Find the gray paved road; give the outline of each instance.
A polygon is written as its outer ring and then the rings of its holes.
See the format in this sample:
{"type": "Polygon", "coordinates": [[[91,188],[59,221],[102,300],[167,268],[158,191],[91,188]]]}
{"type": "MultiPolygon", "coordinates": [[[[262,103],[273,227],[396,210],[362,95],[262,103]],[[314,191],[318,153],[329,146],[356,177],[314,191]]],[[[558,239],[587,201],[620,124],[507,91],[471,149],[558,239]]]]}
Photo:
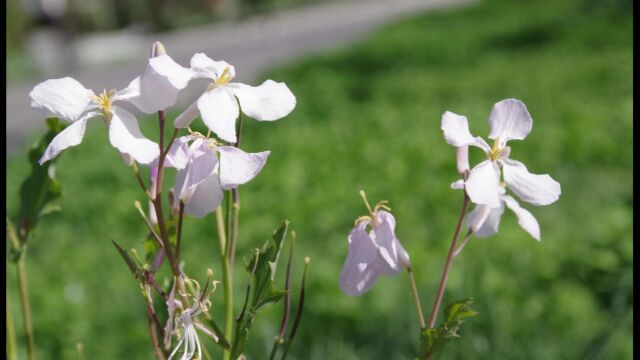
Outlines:
{"type": "MultiPolygon", "coordinates": [[[[141,43],[150,44],[156,40],[163,41],[169,54],[182,64],[187,65],[190,58],[195,52],[203,52],[215,59],[223,59],[235,66],[238,80],[250,82],[270,67],[292,61],[298,57],[344,45],[357,40],[376,28],[395,19],[421,12],[471,3],[475,0],[351,0],[333,2],[280,12],[271,16],[257,17],[238,23],[225,23],[181,30],[166,34],[142,36],[141,43]]],[[[7,156],[21,149],[26,136],[30,131],[38,131],[43,128],[42,115],[29,107],[28,93],[38,81],[33,81],[7,88],[7,156]]],[[[114,65],[101,65],[59,76],[72,76],[88,87],[98,91],[104,88],[122,88],[143,70],[149,48],[140,48],[139,54],[132,54],[131,61],[114,65]]],[[[197,88],[180,95],[179,105],[183,105],[196,97],[197,88]]]]}

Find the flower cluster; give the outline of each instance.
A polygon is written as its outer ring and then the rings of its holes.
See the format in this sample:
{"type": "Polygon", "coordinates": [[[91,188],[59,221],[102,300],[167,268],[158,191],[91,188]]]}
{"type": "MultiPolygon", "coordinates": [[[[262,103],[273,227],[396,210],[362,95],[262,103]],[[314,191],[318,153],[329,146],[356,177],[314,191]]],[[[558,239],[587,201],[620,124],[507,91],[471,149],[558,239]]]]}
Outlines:
{"type": "Polygon", "coordinates": [[[105,90],[97,95],[73,78],[51,79],[36,85],[30,93],[31,106],[42,110],[46,113],[68,121],[72,124],[55,137],[39,161],[43,163],[54,158],[65,149],[80,144],[83,138],[87,120],[101,117],[109,127],[109,139],[112,145],[125,155],[142,164],[150,164],[158,159],[160,153],[158,145],[145,137],[140,130],[136,117],[124,108],[115,104],[130,102],[142,112],[149,114],[165,110],[176,103],[178,93],[187,87],[191,80],[201,78],[211,79],[211,83],[197,100],[175,119],[174,126],[179,129],[187,127],[199,113],[207,127],[221,139],[230,143],[237,142],[236,123],[240,110],[248,116],[260,121],[274,121],[288,115],[296,106],[296,98],[285,84],[268,80],[256,87],[230,81],[235,77],[235,68],[224,61],[215,61],[200,52],[192,57],[189,69],[179,65],[166,53],[161,45],[156,45],[156,56],[149,58],[145,71],[122,90],[105,90]]]}
{"type": "MultiPolygon", "coordinates": [[[[202,53],[193,54],[189,67],[183,67],[171,58],[160,43],[155,43],[144,71],[121,90],[105,90],[98,94],[69,77],[47,80],[35,86],[30,93],[31,106],[71,123],[54,137],[39,160],[41,165],[53,159],[66,149],[81,144],[88,120],[95,118],[103,120],[109,129],[109,141],[120,153],[127,164],[132,167],[139,183],[149,199],[151,209],[147,219],[137,202],[137,206],[157,246],[151,266],[139,260],[135,261],[120,247],[114,243],[144,290],[156,289],[166,300],[168,317],[164,332],[164,349],[160,349],[153,331],[154,347],[159,358],[166,358],[174,335],[180,339],[167,358],[172,359],[181,353],[180,360],[201,359],[203,350],[197,332],[207,335],[217,343],[222,339],[232,339],[231,327],[233,314],[230,265],[233,261],[233,253],[223,247],[234,248],[238,228],[228,228],[229,242],[225,241],[220,234],[225,234],[224,223],[219,228],[225,293],[225,336],[207,328],[199,317],[203,314],[208,318],[209,300],[206,286],[201,294],[198,284],[186,276],[181,268],[179,253],[183,215],[188,215],[200,218],[220,208],[224,190],[232,190],[235,209],[239,208],[236,187],[252,180],[264,167],[270,152],[247,153],[239,148],[240,122],[236,125],[241,112],[257,121],[275,121],[287,115],[296,107],[296,98],[285,84],[269,80],[256,87],[232,82],[235,75],[235,68],[226,62],[213,60],[202,53]],[[163,140],[167,109],[175,105],[179,94],[195,79],[205,78],[212,81],[191,105],[173,120],[174,130],[170,141],[165,144],[163,140]],[[146,138],[140,128],[137,117],[122,105],[130,104],[144,114],[158,113],[161,141],[155,142],[146,138]],[[175,168],[175,180],[169,198],[171,205],[169,220],[178,220],[177,228],[169,228],[162,213],[162,178],[167,168],[175,168]],[[174,276],[173,288],[168,294],[161,290],[153,276],[166,258],[169,262],[174,276]],[[191,130],[189,126],[199,114],[209,131],[205,135],[191,130]],[[140,175],[137,163],[150,167],[150,187],[146,186],[140,175]],[[198,288],[190,292],[184,287],[187,283],[198,288]],[[176,239],[174,244],[169,238],[174,235],[176,239]]],[[[150,296],[146,296],[149,318],[160,331],[159,323],[150,296]]],[[[237,210],[229,219],[237,226],[237,210]]],[[[225,350],[226,356],[232,351],[242,351],[235,348],[225,350]]],[[[206,284],[211,283],[212,271],[206,284]]]]}

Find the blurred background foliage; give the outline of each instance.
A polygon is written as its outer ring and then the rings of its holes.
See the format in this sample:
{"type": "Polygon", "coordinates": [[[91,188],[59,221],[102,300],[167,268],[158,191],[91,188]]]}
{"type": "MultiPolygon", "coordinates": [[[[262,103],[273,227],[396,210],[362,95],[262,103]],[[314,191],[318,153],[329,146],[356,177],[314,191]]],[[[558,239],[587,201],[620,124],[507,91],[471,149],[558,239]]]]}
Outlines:
{"type": "MultiPolygon", "coordinates": [[[[488,239],[473,239],[454,263],[444,303],[471,296],[480,315],[465,322],[460,339],[447,346],[441,359],[628,359],[632,357],[632,206],[632,22],[630,1],[519,1],[491,0],[460,9],[420,15],[385,28],[362,43],[275,69],[264,77],[286,82],[299,101],[292,115],[273,124],[246,120],[242,146],[248,151],[272,150],[268,163],[256,180],[241,188],[242,209],[238,255],[246,255],[261,244],[285,217],[298,234],[294,278],[299,280],[303,255],[311,256],[307,303],[298,338],[291,350],[291,359],[409,359],[418,347],[418,328],[405,275],[382,279],[367,295],[347,298],[338,288],[338,276],[347,252],[346,237],[357,217],[366,213],[357,192],[364,188],[372,202],[387,199],[397,219],[397,235],[410,253],[425,312],[431,308],[461,202],[461,194],[448,188],[456,178],[454,149],[442,140],[440,116],[446,109],[469,117],[472,134],[486,136],[489,130],[486,120],[494,102],[511,97],[524,100],[534,120],[533,131],[525,141],[512,141],[512,157],[525,163],[532,173],[549,173],[562,184],[563,195],[556,204],[539,208],[522,204],[538,218],[543,238],[539,244],[519,228],[514,215],[506,212],[498,235],[488,239]]],[[[109,240],[141,250],[145,231],[132,204],[134,199],[143,200],[134,177],[108,142],[104,125],[97,120],[89,125],[83,144],[64,153],[56,166],[63,192],[62,211],[43,220],[31,241],[28,265],[37,342],[40,359],[75,358],[75,344],[82,341],[87,359],[152,358],[144,303],[130,275],[109,240]]],[[[204,279],[208,266],[220,277],[213,216],[204,220],[186,219],[183,246],[185,269],[193,278],[204,279]]],[[[248,355],[252,360],[265,358],[275,336],[282,310],[279,306],[268,309],[255,324],[248,355]]],[[[17,212],[17,188],[29,169],[23,155],[7,162],[7,212],[17,212]]],[[[21,328],[13,268],[8,268],[7,280],[19,335],[21,328]]],[[[247,281],[241,260],[236,262],[236,294],[241,294],[247,281]]],[[[146,135],[157,136],[154,118],[141,120],[146,135]]],[[[213,296],[214,314],[221,318],[222,291],[213,296]]],[[[472,159],[477,162],[483,155],[472,151],[472,159]]],[[[129,21],[140,20],[132,8],[129,21]]]]}

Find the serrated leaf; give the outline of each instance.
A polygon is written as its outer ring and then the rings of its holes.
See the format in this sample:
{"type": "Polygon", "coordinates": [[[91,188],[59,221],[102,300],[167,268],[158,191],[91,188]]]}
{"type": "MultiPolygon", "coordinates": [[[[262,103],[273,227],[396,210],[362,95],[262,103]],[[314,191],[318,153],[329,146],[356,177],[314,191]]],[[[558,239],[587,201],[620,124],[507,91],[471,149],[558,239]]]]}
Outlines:
{"type": "Polygon", "coordinates": [[[57,134],[62,131],[65,127],[57,118],[48,118],[46,122],[48,130],[37,143],[32,146],[28,153],[28,157],[31,169],[30,173],[20,186],[20,200],[19,223],[21,238],[35,227],[40,217],[60,209],[58,202],[62,194],[61,193],[60,185],[55,178],[55,170],[54,166],[55,158],[41,165],[38,162],[48,145],[57,134]]]}
{"type": "Polygon", "coordinates": [[[472,298],[468,298],[451,303],[444,308],[444,322],[437,328],[430,328],[421,330],[421,351],[425,359],[429,359],[441,351],[444,346],[451,340],[460,337],[458,332],[464,319],[478,315],[476,311],[471,310],[472,298]]]}

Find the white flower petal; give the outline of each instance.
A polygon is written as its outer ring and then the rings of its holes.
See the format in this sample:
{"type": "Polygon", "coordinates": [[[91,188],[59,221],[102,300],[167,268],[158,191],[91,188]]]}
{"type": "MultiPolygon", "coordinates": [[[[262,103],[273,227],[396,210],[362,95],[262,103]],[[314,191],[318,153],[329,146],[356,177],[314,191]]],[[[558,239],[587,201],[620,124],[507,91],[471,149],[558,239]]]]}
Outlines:
{"type": "Polygon", "coordinates": [[[271,80],[267,80],[259,86],[254,87],[243,84],[235,83],[228,86],[238,98],[242,112],[253,119],[261,121],[274,121],[286,116],[296,107],[296,98],[289,89],[286,84],[277,82],[271,80]]]}
{"type": "Polygon", "coordinates": [[[111,112],[112,116],[109,127],[109,138],[112,145],[117,148],[120,152],[129,154],[138,162],[142,164],[150,164],[159,156],[159,149],[158,144],[146,138],[141,132],[136,118],[125,109],[118,107],[113,107],[111,112]]]}
{"type": "Polygon", "coordinates": [[[377,212],[377,215],[379,222],[378,226],[373,231],[371,236],[379,247],[380,254],[385,261],[391,271],[385,271],[384,275],[394,275],[401,270],[410,266],[409,255],[395,235],[395,219],[391,213],[382,210],[377,212]]]}
{"type": "Polygon", "coordinates": [[[172,85],[166,78],[153,72],[149,67],[144,74],[132,80],[128,87],[115,94],[114,101],[121,100],[125,100],[131,102],[141,111],[148,114],[164,110],[171,106],[175,105],[179,90],[172,85]]]}
{"type": "Polygon", "coordinates": [[[192,140],[191,136],[183,136],[176,139],[172,145],[167,153],[165,160],[164,167],[172,167],[178,169],[183,169],[187,164],[189,160],[189,146],[188,142],[192,140]]]}
{"type": "Polygon", "coordinates": [[[521,207],[520,206],[517,201],[510,196],[503,196],[502,198],[504,202],[516,215],[518,219],[518,224],[536,240],[540,241],[540,228],[538,223],[534,216],[527,210],[521,207]]]}
{"type": "Polygon", "coordinates": [[[203,120],[207,127],[222,139],[228,142],[234,143],[237,141],[236,134],[236,120],[239,114],[239,110],[237,102],[234,96],[224,87],[220,87],[204,93],[198,100],[197,105],[203,120]]]}
{"type": "Polygon", "coordinates": [[[179,205],[179,201],[183,201],[186,204],[190,202],[198,186],[210,177],[217,177],[216,171],[218,164],[217,154],[208,147],[205,140],[200,139],[196,139],[189,148],[187,153],[188,159],[186,167],[177,171],[174,191],[176,202],[175,206],[179,205]]]}
{"type": "Polygon", "coordinates": [[[237,148],[230,146],[218,146],[218,150],[220,154],[220,178],[222,186],[226,190],[234,188],[251,180],[259,173],[265,164],[270,151],[266,151],[258,153],[247,153],[237,148]]]}
{"type": "Polygon", "coordinates": [[[89,118],[98,115],[95,113],[89,113],[79,120],[74,122],[68,126],[53,138],[51,142],[47,147],[39,162],[40,165],[56,157],[61,152],[67,148],[80,144],[85,133],[86,123],[89,118]]]}
{"type": "Polygon", "coordinates": [[[561,185],[547,174],[541,175],[529,173],[525,165],[517,161],[509,159],[501,159],[503,165],[504,179],[509,188],[524,201],[536,205],[547,205],[557,201],[561,193],[561,185]]]}
{"type": "Polygon", "coordinates": [[[204,78],[217,79],[227,68],[229,74],[232,78],[235,77],[235,68],[231,65],[224,61],[215,61],[210,58],[202,53],[196,53],[192,58],[190,62],[191,70],[194,74],[195,77],[204,78]]]}
{"type": "Polygon", "coordinates": [[[441,128],[444,134],[444,137],[447,143],[454,146],[459,147],[471,144],[476,140],[471,134],[469,130],[467,118],[449,111],[447,111],[442,115],[441,124],[441,128]]]}
{"type": "Polygon", "coordinates": [[[458,190],[464,189],[464,180],[462,179],[460,179],[456,181],[452,183],[451,183],[450,187],[453,189],[458,190]]]}
{"type": "Polygon", "coordinates": [[[42,110],[48,115],[53,115],[57,117],[71,121],[75,121],[79,119],[87,107],[91,102],[92,91],[87,89],[75,79],[68,77],[63,78],[47,80],[35,86],[29,94],[31,101],[31,106],[42,110]]]}
{"type": "Polygon", "coordinates": [[[222,188],[216,174],[210,176],[196,186],[190,199],[186,202],[184,210],[186,214],[199,218],[203,217],[212,212],[219,206],[222,200],[223,196],[222,188]]]}
{"type": "Polygon", "coordinates": [[[477,204],[487,205],[493,208],[499,207],[500,205],[499,192],[500,194],[499,179],[500,175],[499,170],[496,164],[488,160],[487,160],[477,165],[470,171],[469,176],[465,183],[465,189],[471,201],[477,204]]]}
{"type": "Polygon", "coordinates": [[[148,65],[153,72],[166,78],[171,85],[176,89],[184,89],[192,78],[195,75],[191,69],[183,67],[172,59],[169,55],[163,54],[149,59],[148,65]]]}
{"type": "Polygon", "coordinates": [[[489,137],[491,139],[499,138],[501,148],[509,140],[522,140],[530,133],[533,121],[525,105],[521,101],[514,99],[505,99],[495,104],[490,115],[489,120],[491,131],[489,137]]]}
{"type": "Polygon", "coordinates": [[[376,260],[379,256],[377,246],[365,231],[367,222],[361,222],[352,230],[348,237],[349,247],[349,251],[341,272],[339,280],[340,287],[347,295],[352,296],[360,295],[369,290],[377,281],[379,274],[375,265],[376,260]]]}
{"type": "Polygon", "coordinates": [[[485,205],[477,205],[474,209],[468,216],[467,223],[468,228],[473,229],[473,234],[479,238],[484,238],[497,234],[501,217],[504,211],[504,208],[501,203],[500,206],[496,208],[491,208],[485,205]]]}

